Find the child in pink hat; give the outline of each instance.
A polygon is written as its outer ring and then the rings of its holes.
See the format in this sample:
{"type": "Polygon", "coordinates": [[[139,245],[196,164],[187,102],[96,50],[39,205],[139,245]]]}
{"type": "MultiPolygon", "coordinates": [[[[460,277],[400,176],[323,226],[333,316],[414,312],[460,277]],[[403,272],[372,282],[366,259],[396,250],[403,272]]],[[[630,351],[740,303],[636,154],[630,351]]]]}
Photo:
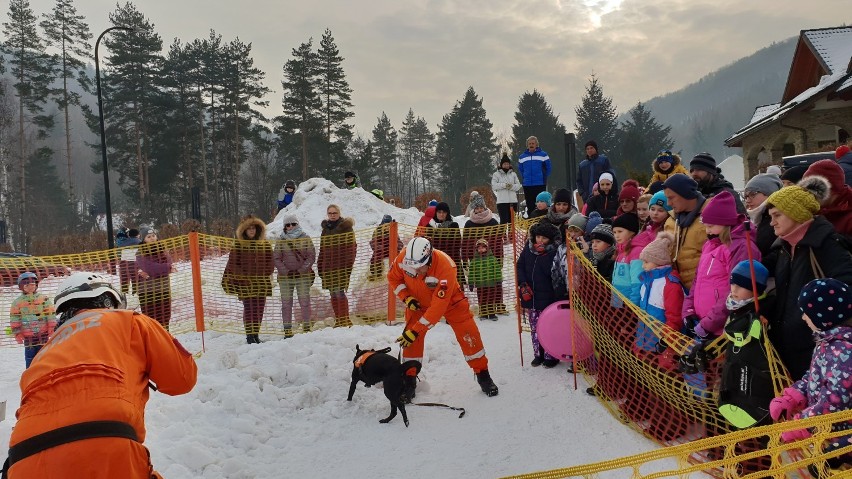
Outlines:
{"type": "Polygon", "coordinates": [[[696,339],[703,340],[718,336],[722,333],[728,314],[725,301],[730,291],[730,274],[734,267],[741,261],[749,259],[747,248],[751,247],[753,260],[759,261],[761,256],[751,235],[747,239],[744,224],[744,216],[737,213],[737,206],[732,194],[726,190],[707,200],[701,214],[701,220],[706,230],[708,240],[703,246],[692,288],[684,301],[682,313],[687,332],[696,339]],[[750,246],[746,246],[747,241],[751,242],[750,246]]]}

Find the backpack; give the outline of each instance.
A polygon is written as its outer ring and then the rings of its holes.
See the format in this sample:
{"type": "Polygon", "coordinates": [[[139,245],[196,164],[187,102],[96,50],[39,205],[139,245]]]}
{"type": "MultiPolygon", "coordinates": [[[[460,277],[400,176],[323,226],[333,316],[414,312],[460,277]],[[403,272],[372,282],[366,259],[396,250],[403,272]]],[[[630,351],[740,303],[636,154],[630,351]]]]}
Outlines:
{"type": "Polygon", "coordinates": [[[765,331],[759,317],[753,313],[734,317],[725,325],[724,333],[729,341],[726,350],[725,362],[722,368],[721,382],[717,407],[721,415],[730,423],[739,429],[751,427],[765,421],[769,416],[769,403],[775,396],[770,365],[769,353],[765,348],[765,331]]]}

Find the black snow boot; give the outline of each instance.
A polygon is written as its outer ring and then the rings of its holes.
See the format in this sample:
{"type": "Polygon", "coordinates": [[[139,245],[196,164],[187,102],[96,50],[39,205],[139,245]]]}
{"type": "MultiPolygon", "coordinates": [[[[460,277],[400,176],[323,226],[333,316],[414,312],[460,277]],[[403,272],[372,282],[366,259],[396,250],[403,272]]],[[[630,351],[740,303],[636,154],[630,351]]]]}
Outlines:
{"type": "Polygon", "coordinates": [[[482,390],[486,395],[490,397],[498,395],[498,388],[491,378],[488,370],[483,370],[475,375],[482,390]]]}
{"type": "Polygon", "coordinates": [[[403,378],[403,388],[401,398],[404,403],[410,403],[415,398],[416,392],[416,376],[405,375],[403,378]]]}
{"type": "Polygon", "coordinates": [[[560,360],[555,358],[551,358],[549,359],[545,359],[542,364],[543,367],[549,369],[553,368],[559,364],[560,360]]]}

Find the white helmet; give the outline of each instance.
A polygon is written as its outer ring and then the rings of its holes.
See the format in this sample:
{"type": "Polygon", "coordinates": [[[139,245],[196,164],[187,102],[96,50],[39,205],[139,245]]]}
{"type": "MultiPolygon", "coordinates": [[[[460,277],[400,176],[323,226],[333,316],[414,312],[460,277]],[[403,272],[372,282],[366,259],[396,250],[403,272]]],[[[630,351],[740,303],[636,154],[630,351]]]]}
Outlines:
{"type": "Polygon", "coordinates": [[[69,302],[74,300],[87,299],[92,300],[91,308],[109,308],[124,309],[126,305],[125,295],[112,286],[107,277],[97,273],[87,272],[75,272],[61,282],[54,300],[55,309],[58,315],[69,306],[69,302]]]}
{"type": "Polygon", "coordinates": [[[421,237],[415,237],[408,242],[402,264],[405,270],[412,272],[421,267],[430,264],[432,255],[432,247],[431,243],[427,238],[421,237]]]}

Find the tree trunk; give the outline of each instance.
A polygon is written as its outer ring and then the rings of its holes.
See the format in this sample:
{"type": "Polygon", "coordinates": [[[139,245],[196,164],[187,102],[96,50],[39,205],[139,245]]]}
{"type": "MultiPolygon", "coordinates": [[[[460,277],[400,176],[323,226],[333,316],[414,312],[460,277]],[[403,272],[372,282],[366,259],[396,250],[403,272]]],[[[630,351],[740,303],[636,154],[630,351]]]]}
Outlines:
{"type": "Polygon", "coordinates": [[[209,228],[209,217],[210,213],[209,208],[209,195],[208,172],[208,168],[206,160],[206,150],[204,136],[204,115],[202,93],[200,84],[198,87],[199,111],[199,124],[200,140],[201,164],[203,175],[204,200],[205,210],[205,218],[204,218],[206,227],[209,228]]]}

